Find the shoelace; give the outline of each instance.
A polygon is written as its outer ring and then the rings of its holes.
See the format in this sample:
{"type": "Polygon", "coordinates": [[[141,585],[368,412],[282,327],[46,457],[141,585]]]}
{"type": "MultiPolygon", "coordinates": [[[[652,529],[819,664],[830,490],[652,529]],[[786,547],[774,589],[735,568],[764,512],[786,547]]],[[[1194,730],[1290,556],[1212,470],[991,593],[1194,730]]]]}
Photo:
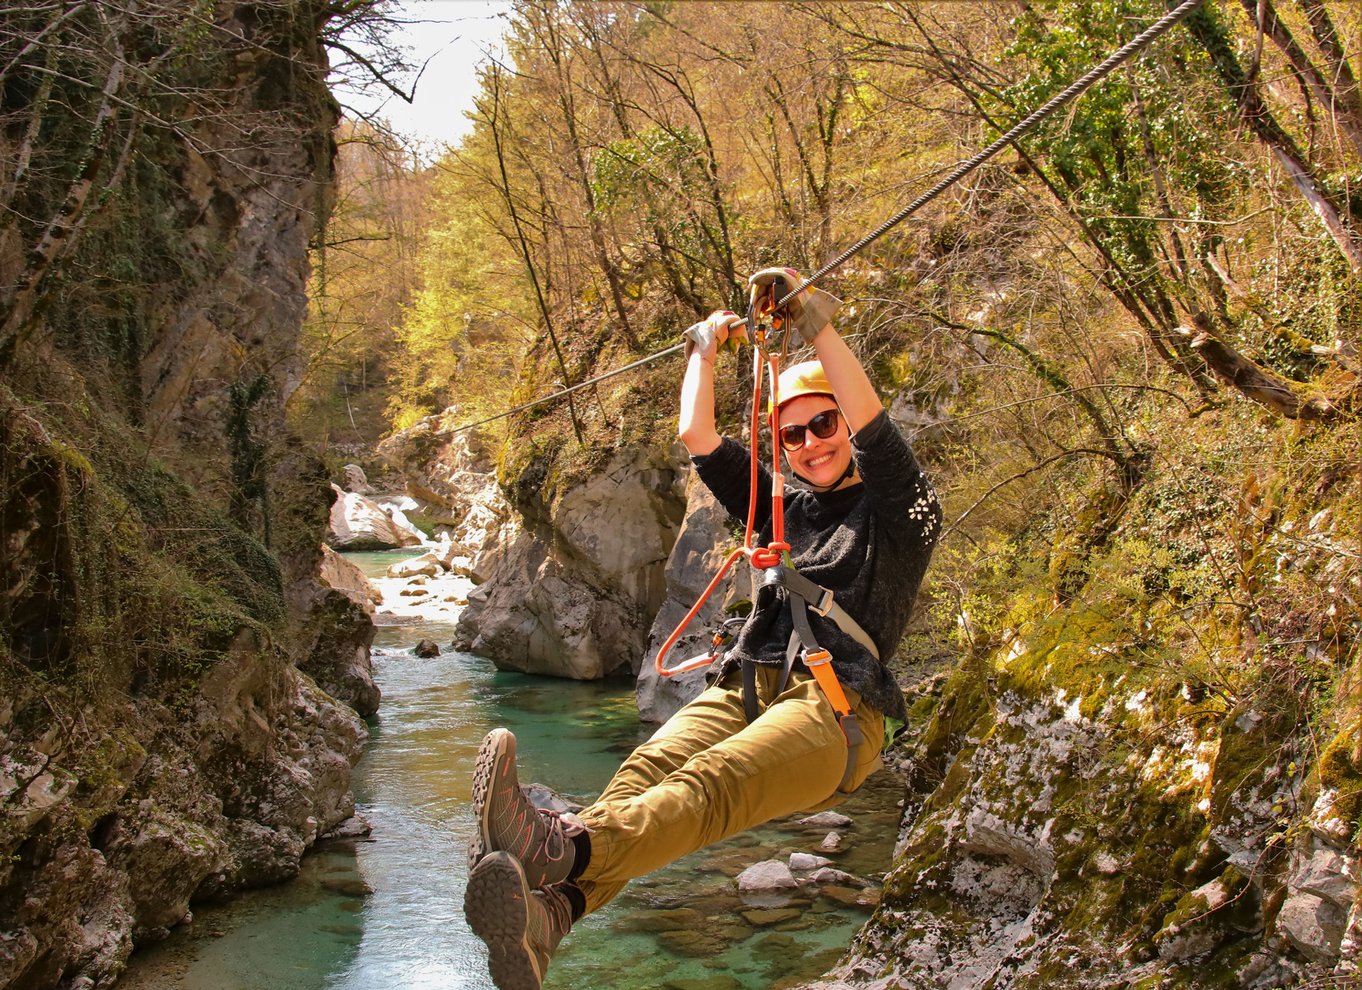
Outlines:
{"type": "Polygon", "coordinates": [[[535,857],[551,863],[562,860],[573,846],[572,837],[587,831],[586,826],[574,814],[545,809],[535,809],[544,821],[544,834],[539,846],[535,853],[535,857]],[[556,838],[558,851],[553,853],[551,845],[556,838]]]}

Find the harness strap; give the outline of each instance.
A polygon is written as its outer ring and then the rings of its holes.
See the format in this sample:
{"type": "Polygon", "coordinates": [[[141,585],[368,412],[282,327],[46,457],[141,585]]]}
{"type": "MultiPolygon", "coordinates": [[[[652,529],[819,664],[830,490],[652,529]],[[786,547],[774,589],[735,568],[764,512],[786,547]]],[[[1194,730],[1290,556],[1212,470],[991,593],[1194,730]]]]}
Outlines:
{"type": "Polygon", "coordinates": [[[803,597],[788,589],[794,628],[790,645],[799,640],[803,661],[834,711],[847,745],[847,761],[839,789],[849,793],[856,766],[857,749],[865,740],[857,716],[852,710],[831,663],[832,655],[816,643],[807,615],[808,606],[803,597]]]}
{"type": "MultiPolygon", "coordinates": [[[[879,661],[880,655],[874,641],[855,619],[835,602],[833,592],[813,582],[792,568],[783,566],[764,568],[761,579],[762,586],[783,586],[792,597],[797,596],[814,612],[833,621],[843,633],[854,639],[879,661]]],[[[811,629],[808,639],[812,642],[811,629]]]]}
{"type": "MultiPolygon", "coordinates": [[[[834,602],[832,592],[814,583],[789,567],[778,565],[763,569],[762,586],[782,586],[786,589],[794,629],[789,641],[777,694],[785,690],[796,656],[800,656],[834,711],[847,745],[847,763],[838,789],[849,794],[856,767],[856,755],[859,746],[865,742],[864,734],[832,666],[830,653],[818,645],[808,615],[810,610],[833,620],[843,632],[860,642],[878,659],[878,650],[863,628],[834,602]]],[[[744,711],[749,724],[759,716],[756,682],[756,663],[744,660],[742,666],[744,711]]]]}
{"type": "Polygon", "coordinates": [[[811,654],[805,654],[804,661],[821,689],[832,705],[837,714],[838,722],[847,743],[847,760],[842,780],[838,788],[844,792],[849,792],[856,767],[856,755],[858,748],[865,740],[857,715],[852,711],[831,664],[832,655],[823,649],[811,654]]]}
{"type": "Polygon", "coordinates": [[[741,665],[743,684],[743,695],[744,711],[746,719],[749,724],[755,721],[760,714],[756,678],[757,665],[749,660],[742,660],[741,665]]]}
{"type": "MultiPolygon", "coordinates": [[[[744,712],[748,723],[754,722],[760,714],[756,683],[756,671],[758,664],[745,660],[741,662],[743,682],[743,692],[744,712]]],[[[795,659],[799,652],[799,642],[797,637],[791,636],[783,664],[782,674],[776,688],[775,695],[781,694],[787,688],[795,659]]]]}

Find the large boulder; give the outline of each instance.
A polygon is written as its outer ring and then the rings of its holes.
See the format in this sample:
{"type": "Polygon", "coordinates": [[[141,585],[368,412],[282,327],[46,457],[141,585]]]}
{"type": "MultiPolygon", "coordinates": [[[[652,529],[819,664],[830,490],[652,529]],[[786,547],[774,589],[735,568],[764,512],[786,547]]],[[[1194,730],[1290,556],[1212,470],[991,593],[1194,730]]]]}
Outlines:
{"type": "MultiPolygon", "coordinates": [[[[704,689],[706,668],[669,678],[657,674],[655,663],[657,653],[717,572],[733,547],[730,517],[691,471],[686,486],[685,518],[663,571],[667,593],[653,620],[648,639],[647,656],[639,672],[635,689],[641,720],[661,724],[704,689]]],[[[739,560],[715,590],[666,659],[669,667],[709,649],[711,627],[727,615],[734,602],[750,595],[750,566],[739,560]]]]}
{"type": "Polygon", "coordinates": [[[394,549],[420,545],[423,541],[422,536],[412,528],[398,524],[378,503],[360,494],[345,492],[333,485],[337,497],[331,508],[329,544],[333,549],[354,551],[394,549]]]}
{"type": "Polygon", "coordinates": [[[314,679],[319,686],[334,698],[352,707],[360,715],[366,717],[376,713],[381,699],[380,691],[373,679],[371,649],[376,630],[372,620],[372,607],[338,590],[331,589],[318,596],[312,609],[311,642],[298,667],[314,679]]]}
{"type": "Polygon", "coordinates": [[[383,595],[369,580],[360,567],[323,544],[319,577],[324,585],[343,594],[372,616],[375,606],[383,603],[383,595]]]}
{"type": "Polygon", "coordinates": [[[1297,841],[1290,860],[1287,877],[1287,897],[1278,912],[1275,927],[1301,954],[1314,961],[1330,963],[1339,959],[1350,915],[1362,900],[1362,871],[1356,849],[1340,848],[1314,830],[1305,830],[1297,841]]]}
{"type": "Polygon", "coordinates": [[[387,568],[387,576],[394,578],[410,578],[423,575],[429,577],[437,576],[446,569],[435,552],[426,552],[416,557],[394,563],[387,568]]]}
{"type": "Polygon", "coordinates": [[[375,489],[369,484],[366,474],[360,466],[355,464],[346,464],[342,470],[345,478],[347,490],[363,495],[370,495],[375,494],[375,489]]]}
{"type": "Polygon", "coordinates": [[[472,592],[459,621],[459,643],[490,659],[501,669],[587,680],[639,669],[646,643],[644,630],[664,598],[663,569],[684,511],[676,463],[661,451],[635,450],[620,453],[590,481],[568,491],[555,506],[533,505],[529,530],[517,522],[504,523],[496,536],[496,558],[474,563],[475,576],[481,565],[484,582],[472,592]]]}

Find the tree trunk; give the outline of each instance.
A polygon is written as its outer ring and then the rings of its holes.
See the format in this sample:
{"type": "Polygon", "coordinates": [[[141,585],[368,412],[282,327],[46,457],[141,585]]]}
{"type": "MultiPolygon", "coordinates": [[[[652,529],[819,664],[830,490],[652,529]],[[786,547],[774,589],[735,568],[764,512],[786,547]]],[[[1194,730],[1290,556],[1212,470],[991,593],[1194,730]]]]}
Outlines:
{"type": "Polygon", "coordinates": [[[1270,0],[1241,0],[1242,5],[1257,27],[1275,43],[1317,101],[1327,109],[1335,126],[1356,152],[1362,153],[1362,122],[1350,112],[1352,108],[1340,96],[1335,87],[1309,57],[1280,18],[1270,0]]]}
{"type": "Polygon", "coordinates": [[[1335,27],[1322,0],[1298,0],[1308,19],[1318,48],[1327,66],[1327,74],[1343,112],[1362,132],[1362,94],[1335,27]]]}
{"type": "Polygon", "coordinates": [[[37,307],[42,281],[51,269],[74,249],[95,183],[107,159],[116,117],[115,98],[122,85],[124,62],[117,55],[112,62],[102,90],[102,101],[92,125],[84,166],[68,190],[59,212],[49,223],[36,244],[29,250],[25,269],[0,302],[0,368],[8,363],[17,349],[25,328],[37,307]]]}
{"type": "Polygon", "coordinates": [[[1246,397],[1287,418],[1313,421],[1335,419],[1339,414],[1339,409],[1323,396],[1305,399],[1294,390],[1289,382],[1257,364],[1214,335],[1206,318],[1194,319],[1194,327],[1181,327],[1176,331],[1187,339],[1191,349],[1198,354],[1215,374],[1246,397]]]}
{"type": "Polygon", "coordinates": [[[623,332],[631,350],[639,351],[639,344],[628,318],[618,267],[610,255],[596,205],[583,146],[577,127],[577,116],[570,72],[564,61],[566,54],[561,37],[553,20],[556,15],[554,8],[541,9],[546,35],[544,49],[554,66],[557,77],[557,99],[567,131],[576,170],[576,177],[585,201],[588,227],[597,262],[605,276],[614,306],[623,332]]]}
{"type": "Polygon", "coordinates": [[[1210,56],[1213,66],[1237,107],[1244,123],[1271,151],[1293,183],[1319,218],[1354,272],[1362,272],[1362,247],[1357,240],[1348,217],[1331,198],[1315,178],[1312,170],[1293,139],[1281,126],[1262,99],[1255,82],[1250,79],[1233,52],[1223,29],[1203,7],[1188,16],[1185,25],[1210,56]]]}
{"type": "MultiPolygon", "coordinates": [[[[506,167],[499,122],[500,93],[495,68],[490,78],[494,108],[489,120],[489,130],[492,137],[501,181],[500,189],[515,231],[515,241],[533,288],[539,310],[552,345],[565,388],[573,385],[553,324],[552,318],[516,207],[506,167]]],[[[567,401],[574,432],[579,443],[583,443],[584,439],[572,395],[568,394],[567,401]]]]}

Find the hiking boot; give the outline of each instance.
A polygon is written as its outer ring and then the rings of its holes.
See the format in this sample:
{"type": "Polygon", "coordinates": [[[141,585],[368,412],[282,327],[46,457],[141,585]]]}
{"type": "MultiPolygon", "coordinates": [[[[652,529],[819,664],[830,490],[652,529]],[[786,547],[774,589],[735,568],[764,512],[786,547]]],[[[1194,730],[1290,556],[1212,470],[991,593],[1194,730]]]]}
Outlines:
{"type": "Polygon", "coordinates": [[[472,930],[487,946],[490,973],[497,990],[540,990],[550,960],[557,946],[572,925],[572,908],[566,895],[556,888],[531,889],[520,863],[507,852],[493,851],[483,857],[470,874],[465,893],[465,915],[472,930]]]}
{"type": "Polygon", "coordinates": [[[498,728],[488,734],[480,747],[474,773],[472,800],[479,831],[469,841],[468,855],[470,870],[494,850],[508,852],[518,859],[530,888],[542,887],[568,879],[576,858],[573,838],[586,830],[572,817],[537,809],[524,795],[517,778],[515,737],[508,729],[498,728]]]}

